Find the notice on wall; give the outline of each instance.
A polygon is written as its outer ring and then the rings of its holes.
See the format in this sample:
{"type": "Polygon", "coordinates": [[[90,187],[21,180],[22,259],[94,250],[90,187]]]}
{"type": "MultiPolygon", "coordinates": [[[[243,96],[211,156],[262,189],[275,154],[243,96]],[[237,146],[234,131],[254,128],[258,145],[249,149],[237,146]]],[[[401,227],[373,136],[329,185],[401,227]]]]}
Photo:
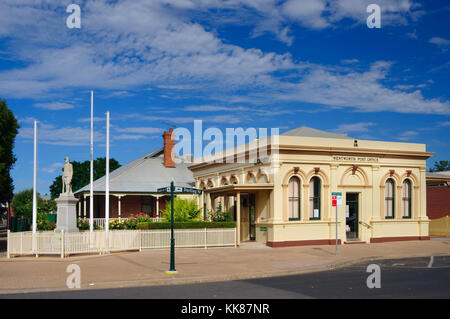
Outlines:
{"type": "Polygon", "coordinates": [[[346,205],[346,218],[347,218],[351,217],[349,215],[349,205],[346,205]]]}
{"type": "Polygon", "coordinates": [[[319,209],[314,209],[313,213],[313,217],[315,218],[319,218],[319,209]]]}

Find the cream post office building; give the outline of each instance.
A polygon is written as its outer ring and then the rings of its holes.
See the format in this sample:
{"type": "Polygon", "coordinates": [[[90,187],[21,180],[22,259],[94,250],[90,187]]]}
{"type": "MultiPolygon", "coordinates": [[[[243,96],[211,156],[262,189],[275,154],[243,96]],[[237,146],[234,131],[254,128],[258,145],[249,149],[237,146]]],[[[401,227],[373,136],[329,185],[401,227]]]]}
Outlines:
{"type": "MultiPolygon", "coordinates": [[[[338,233],[339,243],[371,243],[406,240],[429,240],[428,221],[426,214],[426,159],[434,154],[427,151],[424,144],[356,140],[344,134],[334,134],[306,127],[301,127],[278,136],[278,150],[268,141],[268,156],[244,163],[222,163],[208,159],[190,166],[197,187],[205,191],[198,201],[207,210],[214,211],[219,203],[232,214],[237,223],[237,242],[253,240],[275,247],[299,245],[335,244],[336,213],[332,203],[332,192],[342,192],[342,206],[338,207],[338,233]]],[[[249,156],[244,147],[236,147],[236,153],[242,152],[249,156]]],[[[216,158],[224,158],[221,153],[216,158]]]]}

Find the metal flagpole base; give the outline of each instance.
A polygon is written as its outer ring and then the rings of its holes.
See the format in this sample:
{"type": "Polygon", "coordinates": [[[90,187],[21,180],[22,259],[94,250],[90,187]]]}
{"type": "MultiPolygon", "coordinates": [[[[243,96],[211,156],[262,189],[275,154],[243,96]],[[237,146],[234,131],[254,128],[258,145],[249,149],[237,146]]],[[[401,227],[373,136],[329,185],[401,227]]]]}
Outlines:
{"type": "Polygon", "coordinates": [[[168,270],[170,271],[165,271],[165,273],[170,275],[173,274],[178,274],[178,271],[174,270],[176,271],[172,271],[168,270]]]}

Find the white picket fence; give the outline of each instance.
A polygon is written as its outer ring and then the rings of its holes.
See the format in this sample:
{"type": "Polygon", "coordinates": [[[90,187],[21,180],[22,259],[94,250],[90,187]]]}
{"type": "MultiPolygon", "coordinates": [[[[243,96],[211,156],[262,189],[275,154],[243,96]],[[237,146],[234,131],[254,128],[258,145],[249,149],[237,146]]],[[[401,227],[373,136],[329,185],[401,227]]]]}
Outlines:
{"type": "MultiPolygon", "coordinates": [[[[68,255],[77,254],[95,253],[102,254],[108,252],[112,252],[149,249],[161,249],[170,248],[170,230],[109,230],[107,239],[106,231],[95,231],[91,233],[88,231],[83,231],[75,233],[59,232],[48,231],[38,232],[33,236],[32,232],[18,232],[16,233],[8,231],[7,252],[7,258],[16,256],[31,255],[59,255],[63,258],[68,255]]],[[[209,229],[206,228],[202,229],[174,229],[175,248],[199,248],[236,246],[236,228],[231,228],[209,229]]]]}

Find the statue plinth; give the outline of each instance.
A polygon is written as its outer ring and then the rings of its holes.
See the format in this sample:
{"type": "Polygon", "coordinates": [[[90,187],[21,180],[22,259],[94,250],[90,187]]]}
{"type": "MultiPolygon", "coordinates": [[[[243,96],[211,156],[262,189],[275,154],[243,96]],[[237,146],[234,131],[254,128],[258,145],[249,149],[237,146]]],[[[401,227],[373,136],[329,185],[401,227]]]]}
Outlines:
{"type": "Polygon", "coordinates": [[[77,202],[78,204],[78,199],[74,197],[73,193],[63,193],[55,200],[57,204],[57,226],[55,229],[56,232],[60,232],[62,229],[65,232],[78,232],[77,223],[76,208],[77,202]]]}

